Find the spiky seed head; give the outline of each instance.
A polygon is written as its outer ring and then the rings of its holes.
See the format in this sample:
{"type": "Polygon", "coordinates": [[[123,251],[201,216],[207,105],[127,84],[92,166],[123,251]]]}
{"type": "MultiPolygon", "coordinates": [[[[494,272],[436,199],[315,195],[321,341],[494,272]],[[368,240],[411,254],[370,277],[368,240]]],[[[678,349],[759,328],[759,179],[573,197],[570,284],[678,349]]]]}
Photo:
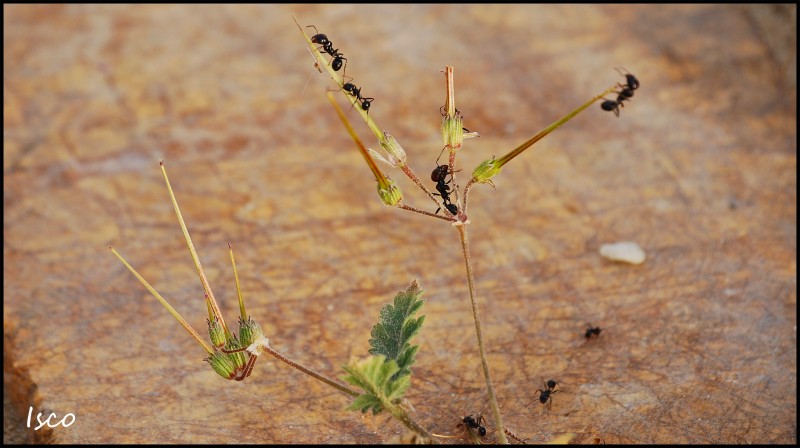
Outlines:
{"type": "Polygon", "coordinates": [[[214,317],[213,319],[207,319],[209,330],[209,335],[213,345],[218,348],[222,347],[226,344],[227,340],[225,336],[224,330],[218,318],[214,317]]]}
{"type": "Polygon", "coordinates": [[[377,187],[379,195],[384,203],[389,206],[396,206],[403,198],[402,192],[393,180],[387,177],[385,179],[385,183],[379,181],[377,187]]]}
{"type": "Polygon", "coordinates": [[[245,320],[239,319],[239,340],[242,347],[248,347],[257,340],[263,338],[263,332],[260,326],[256,321],[249,317],[245,320]]]}
{"type": "Polygon", "coordinates": [[[442,132],[444,144],[455,150],[461,147],[463,142],[464,137],[463,118],[458,112],[454,117],[447,116],[443,119],[442,126],[442,132]]]}
{"type": "Polygon", "coordinates": [[[393,166],[401,166],[406,165],[407,156],[405,151],[392,135],[384,132],[384,138],[379,141],[380,145],[389,156],[389,160],[393,166]]]}
{"type": "Polygon", "coordinates": [[[483,162],[473,171],[472,175],[475,182],[484,183],[491,183],[491,178],[498,174],[500,172],[501,166],[494,157],[490,160],[487,160],[483,162]]]}
{"type": "Polygon", "coordinates": [[[237,369],[235,364],[230,355],[219,352],[217,352],[205,359],[219,375],[226,379],[232,379],[234,376],[237,369]]]}

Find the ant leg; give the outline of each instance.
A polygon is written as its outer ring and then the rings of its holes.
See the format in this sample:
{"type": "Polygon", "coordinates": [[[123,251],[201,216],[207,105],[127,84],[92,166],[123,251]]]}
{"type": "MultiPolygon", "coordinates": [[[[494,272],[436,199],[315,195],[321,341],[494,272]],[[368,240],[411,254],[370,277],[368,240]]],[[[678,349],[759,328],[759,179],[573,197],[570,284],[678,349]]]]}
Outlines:
{"type": "Polygon", "coordinates": [[[552,396],[553,394],[559,392],[556,390],[551,390],[550,395],[548,398],[548,412],[552,412],[552,403],[553,401],[552,396]]]}

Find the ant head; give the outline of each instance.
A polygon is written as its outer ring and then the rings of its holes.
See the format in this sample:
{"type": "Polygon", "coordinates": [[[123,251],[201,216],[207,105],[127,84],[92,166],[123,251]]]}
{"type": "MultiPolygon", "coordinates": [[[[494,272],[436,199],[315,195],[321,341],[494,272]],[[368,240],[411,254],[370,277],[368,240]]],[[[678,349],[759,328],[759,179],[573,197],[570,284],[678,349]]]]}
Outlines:
{"type": "Polygon", "coordinates": [[[371,103],[374,99],[375,98],[363,98],[362,101],[361,106],[362,110],[367,111],[370,109],[371,103]]]}
{"type": "Polygon", "coordinates": [[[554,389],[558,383],[556,380],[551,379],[546,382],[546,384],[548,389],[554,389]]]}
{"type": "Polygon", "coordinates": [[[313,27],[315,31],[315,36],[314,34],[311,38],[312,43],[315,43],[320,45],[324,45],[330,42],[325,34],[318,33],[318,31],[314,25],[310,25],[306,27],[313,27]]]}
{"type": "Polygon", "coordinates": [[[615,70],[622,75],[625,76],[628,87],[634,90],[638,88],[640,84],[637,78],[626,69],[621,67],[616,67],[615,70]]]}
{"type": "Polygon", "coordinates": [[[447,203],[449,204],[445,204],[446,207],[449,212],[454,215],[458,214],[458,209],[456,205],[451,203],[447,203]]]}
{"type": "Polygon", "coordinates": [[[449,172],[449,165],[439,165],[431,172],[431,180],[434,182],[438,182],[446,177],[449,172]]]}

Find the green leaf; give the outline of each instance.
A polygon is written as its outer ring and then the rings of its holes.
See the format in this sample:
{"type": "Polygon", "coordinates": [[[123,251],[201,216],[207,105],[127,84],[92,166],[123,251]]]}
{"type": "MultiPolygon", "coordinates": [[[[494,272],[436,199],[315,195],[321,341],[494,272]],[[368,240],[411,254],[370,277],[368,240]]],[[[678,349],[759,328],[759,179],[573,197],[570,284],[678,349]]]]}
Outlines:
{"type": "Polygon", "coordinates": [[[401,377],[411,375],[410,367],[415,361],[415,355],[419,346],[411,346],[410,341],[419,331],[424,321],[424,316],[413,318],[414,314],[422,307],[425,301],[420,299],[423,293],[416,280],[405,290],[398,293],[395,297],[393,303],[384,305],[380,311],[380,321],[372,328],[369,353],[373,355],[384,355],[387,361],[394,360],[398,367],[398,371],[392,375],[392,379],[396,380],[401,377]]]}
{"type": "Polygon", "coordinates": [[[391,379],[400,370],[395,360],[386,360],[385,356],[379,355],[370,357],[362,361],[343,366],[348,375],[344,377],[345,381],[362,389],[365,393],[356,398],[347,409],[352,410],[360,410],[364,413],[371,409],[374,415],[386,408],[400,401],[410,385],[410,376],[404,376],[395,380],[391,379]]]}

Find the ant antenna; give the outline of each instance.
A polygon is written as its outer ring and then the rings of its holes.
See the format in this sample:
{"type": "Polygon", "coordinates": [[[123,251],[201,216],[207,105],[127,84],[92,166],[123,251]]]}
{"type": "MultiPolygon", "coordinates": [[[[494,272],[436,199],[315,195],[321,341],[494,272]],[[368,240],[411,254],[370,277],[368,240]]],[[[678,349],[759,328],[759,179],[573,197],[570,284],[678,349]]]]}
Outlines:
{"type": "Polygon", "coordinates": [[[436,160],[436,164],[438,165],[439,160],[441,156],[443,153],[444,149],[448,148],[447,147],[447,145],[445,145],[440,152],[440,153],[436,160]]]}

